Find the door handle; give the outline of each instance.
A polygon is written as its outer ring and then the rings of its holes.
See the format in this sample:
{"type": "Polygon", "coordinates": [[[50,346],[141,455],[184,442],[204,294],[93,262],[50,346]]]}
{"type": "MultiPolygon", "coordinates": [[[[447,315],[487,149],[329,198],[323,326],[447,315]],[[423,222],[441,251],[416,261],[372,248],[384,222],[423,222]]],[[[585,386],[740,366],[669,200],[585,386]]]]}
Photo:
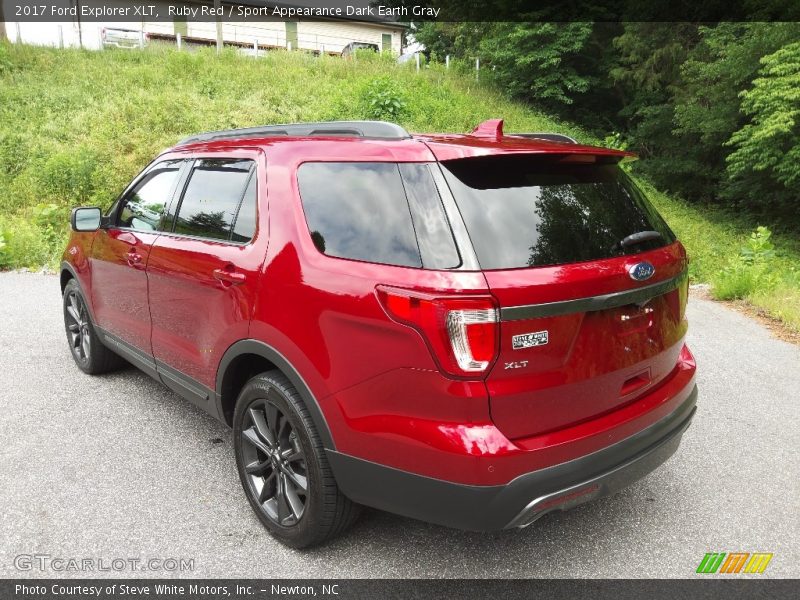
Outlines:
{"type": "Polygon", "coordinates": [[[214,278],[220,281],[224,284],[234,285],[244,283],[246,279],[246,275],[243,273],[237,272],[229,268],[218,268],[213,271],[214,278]]]}
{"type": "Polygon", "coordinates": [[[131,267],[135,266],[141,262],[143,257],[139,254],[132,250],[127,253],[127,262],[131,267]]]}

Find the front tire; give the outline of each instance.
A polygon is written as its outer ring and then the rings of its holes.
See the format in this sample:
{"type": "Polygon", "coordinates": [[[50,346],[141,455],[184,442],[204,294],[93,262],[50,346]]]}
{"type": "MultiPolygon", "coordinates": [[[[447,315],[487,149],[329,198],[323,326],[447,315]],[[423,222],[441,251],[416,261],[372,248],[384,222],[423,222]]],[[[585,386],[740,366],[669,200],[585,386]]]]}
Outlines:
{"type": "Polygon", "coordinates": [[[296,548],[305,548],[323,543],[343,532],[358,517],[359,507],[341,493],[335,481],[321,441],[310,415],[297,391],[280,371],[271,371],[254,377],[246,383],[238,398],[234,415],[234,444],[237,468],[247,498],[260,520],[273,536],[286,545],[296,548]]]}
{"type": "Polygon", "coordinates": [[[78,283],[72,278],[65,287],[63,295],[63,303],[64,323],[70,350],[76,365],[87,374],[100,374],[114,370],[124,365],[124,360],[105,346],[99,338],[91,321],[86,301],[78,283]]]}

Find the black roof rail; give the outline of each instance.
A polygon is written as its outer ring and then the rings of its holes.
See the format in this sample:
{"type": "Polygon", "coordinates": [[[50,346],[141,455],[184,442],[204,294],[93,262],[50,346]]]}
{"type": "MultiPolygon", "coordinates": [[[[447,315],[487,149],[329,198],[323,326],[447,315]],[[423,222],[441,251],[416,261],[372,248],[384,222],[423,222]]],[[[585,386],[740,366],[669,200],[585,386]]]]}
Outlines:
{"type": "Polygon", "coordinates": [[[548,141],[563,142],[574,144],[579,144],[574,138],[563,134],[542,132],[540,133],[510,133],[505,135],[509,136],[536,139],[540,139],[548,141]]]}
{"type": "Polygon", "coordinates": [[[194,143],[228,139],[252,137],[287,136],[296,137],[323,136],[354,137],[393,140],[407,139],[411,137],[407,131],[397,124],[381,121],[331,121],[327,122],[295,123],[253,127],[209,132],[198,134],[184,139],[178,142],[178,146],[194,143]]]}

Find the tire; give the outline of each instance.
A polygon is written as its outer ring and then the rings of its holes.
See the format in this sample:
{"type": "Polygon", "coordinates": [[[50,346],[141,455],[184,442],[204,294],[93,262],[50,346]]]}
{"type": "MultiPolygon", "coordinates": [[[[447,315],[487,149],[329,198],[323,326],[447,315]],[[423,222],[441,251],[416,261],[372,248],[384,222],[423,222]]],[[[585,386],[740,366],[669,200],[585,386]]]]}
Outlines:
{"type": "Polygon", "coordinates": [[[124,360],[105,346],[99,338],[91,321],[86,302],[79,285],[75,280],[71,279],[65,287],[63,297],[63,308],[65,328],[70,351],[77,366],[85,373],[94,375],[108,372],[119,368],[125,364],[124,360]]]}
{"type": "Polygon", "coordinates": [[[246,383],[238,398],[234,415],[234,445],[237,468],[247,499],[265,528],[282,543],[293,548],[305,548],[321,544],[341,534],[356,520],[361,509],[341,493],[334,478],[322,443],[307,409],[296,390],[283,374],[275,370],[255,376],[246,383]]]}

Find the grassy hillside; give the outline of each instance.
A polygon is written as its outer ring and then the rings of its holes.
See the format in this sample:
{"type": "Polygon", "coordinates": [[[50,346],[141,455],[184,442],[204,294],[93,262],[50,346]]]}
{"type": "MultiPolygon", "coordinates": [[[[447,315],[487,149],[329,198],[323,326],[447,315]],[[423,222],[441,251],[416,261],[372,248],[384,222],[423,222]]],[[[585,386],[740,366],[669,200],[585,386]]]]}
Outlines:
{"type": "MultiPolygon", "coordinates": [[[[161,150],[182,137],[198,131],[282,122],[339,119],[385,118],[398,121],[411,131],[467,131],[486,118],[503,117],[508,131],[560,131],[592,144],[600,142],[570,124],[560,123],[531,108],[510,101],[476,82],[471,73],[434,65],[417,74],[412,65],[398,66],[387,57],[363,55],[355,62],[332,57],[317,58],[297,52],[273,52],[257,61],[228,51],[218,57],[213,50],[179,53],[172,48],[155,46],[145,50],[95,52],[38,48],[0,44],[0,268],[54,266],[63,248],[69,207],[85,204],[108,206],[120,189],[161,150]]],[[[687,246],[693,258],[692,273],[695,280],[711,281],[729,261],[735,261],[740,247],[755,224],[742,222],[731,216],[691,207],[652,190],[653,199],[687,246]]],[[[779,237],[775,269],[789,274],[765,292],[756,285],[748,292],[750,300],[765,307],[800,329],[800,282],[794,269],[800,262],[800,243],[779,237]]]]}

